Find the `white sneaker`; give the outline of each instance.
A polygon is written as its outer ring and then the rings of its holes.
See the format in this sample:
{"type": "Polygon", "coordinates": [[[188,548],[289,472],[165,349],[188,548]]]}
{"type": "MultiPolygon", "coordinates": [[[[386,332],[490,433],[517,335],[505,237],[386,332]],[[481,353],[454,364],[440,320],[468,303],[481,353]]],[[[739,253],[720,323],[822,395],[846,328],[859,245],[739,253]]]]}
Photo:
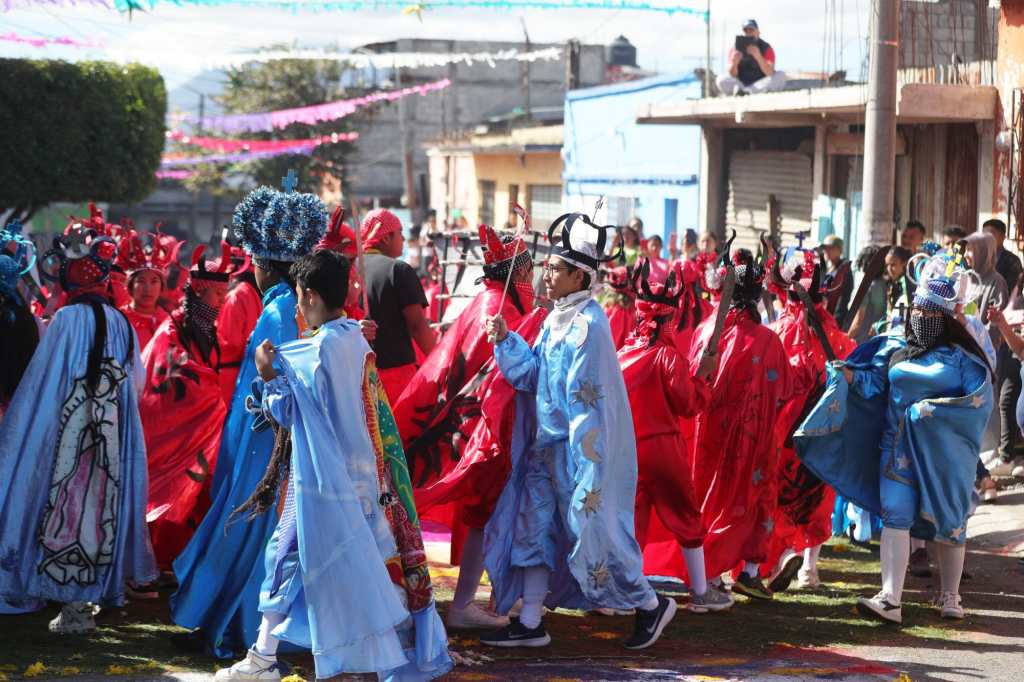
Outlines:
{"type": "Polygon", "coordinates": [[[938,606],[942,618],[959,620],[965,617],[964,610],[961,605],[961,598],[959,594],[950,592],[943,592],[940,596],[938,602],[938,606]]]}
{"type": "Polygon", "coordinates": [[[999,463],[1000,459],[999,453],[997,449],[992,449],[980,453],[980,457],[984,465],[988,468],[991,466],[999,463]]]}
{"type": "Polygon", "coordinates": [[[798,572],[797,581],[797,587],[800,589],[816,589],[822,586],[817,570],[808,570],[802,569],[798,572]]]}
{"type": "Polygon", "coordinates": [[[471,602],[467,607],[460,609],[453,605],[448,608],[446,619],[446,625],[450,630],[467,629],[497,629],[502,628],[509,624],[509,618],[490,613],[475,602],[471,602]]]}
{"type": "Polygon", "coordinates": [[[902,615],[901,606],[893,601],[890,597],[883,592],[881,592],[871,598],[867,598],[863,597],[859,598],[856,605],[857,611],[863,615],[884,621],[898,624],[902,624],[902,615]]]}
{"type": "Polygon", "coordinates": [[[702,613],[722,611],[730,608],[734,605],[735,601],[728,593],[721,591],[713,586],[709,585],[705,593],[701,595],[691,594],[687,609],[695,613],[702,613]]]}
{"type": "Polygon", "coordinates": [[[993,477],[1006,477],[1015,476],[1014,471],[1020,467],[1024,475],[1024,460],[1017,458],[1005,463],[1000,459],[993,463],[989,468],[989,474],[993,477]]]}
{"type": "Polygon", "coordinates": [[[281,680],[280,665],[276,658],[267,658],[260,655],[250,648],[245,659],[236,663],[230,667],[218,670],[215,676],[216,682],[270,680],[281,680]]]}
{"type": "Polygon", "coordinates": [[[91,604],[64,604],[58,616],[49,622],[49,632],[56,634],[82,634],[95,631],[94,609],[91,604]]]}
{"type": "Polygon", "coordinates": [[[1014,477],[1024,477],[1024,460],[1018,460],[1016,465],[1010,474],[1014,477]]]}

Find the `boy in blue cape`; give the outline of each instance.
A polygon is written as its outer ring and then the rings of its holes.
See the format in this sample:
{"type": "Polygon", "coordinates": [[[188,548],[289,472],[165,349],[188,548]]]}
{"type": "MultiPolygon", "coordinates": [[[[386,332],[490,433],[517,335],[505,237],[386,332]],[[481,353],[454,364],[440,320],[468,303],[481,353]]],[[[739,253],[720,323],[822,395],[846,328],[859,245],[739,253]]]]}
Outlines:
{"type": "Polygon", "coordinates": [[[634,634],[623,644],[630,649],[643,649],[655,643],[677,611],[675,600],[657,595],[643,576],[641,551],[633,533],[637,477],[636,445],[629,400],[606,316],[590,290],[600,264],[616,256],[605,256],[606,226],[597,226],[584,214],[566,214],[548,228],[553,255],[543,269],[546,293],[555,304],[532,348],[498,315],[487,318],[487,331],[495,342],[495,357],[501,373],[518,392],[515,425],[512,438],[512,472],[485,530],[485,564],[493,586],[497,612],[504,615],[521,596],[522,614],[507,627],[480,637],[482,644],[499,647],[541,647],[551,642],[542,621],[543,605],[553,608],[637,610],[634,634]],[[561,227],[561,239],[553,235],[561,227]]]}
{"type": "Polygon", "coordinates": [[[401,442],[374,364],[374,356],[357,323],[344,317],[350,266],[344,257],[323,249],[297,262],[292,268],[298,307],[310,329],[302,338],[276,347],[267,340],[256,351],[255,362],[262,380],[262,409],[280,428],[267,472],[252,496],[239,510],[255,517],[277,507],[278,490],[283,487],[283,509],[265,553],[266,576],[259,592],[262,620],[257,638],[246,659],[218,672],[216,680],[261,680],[281,678],[276,653],[280,639],[312,651],[319,680],[345,673],[376,672],[381,680],[431,680],[451,670],[446,633],[435,608],[427,563],[401,442]]]}

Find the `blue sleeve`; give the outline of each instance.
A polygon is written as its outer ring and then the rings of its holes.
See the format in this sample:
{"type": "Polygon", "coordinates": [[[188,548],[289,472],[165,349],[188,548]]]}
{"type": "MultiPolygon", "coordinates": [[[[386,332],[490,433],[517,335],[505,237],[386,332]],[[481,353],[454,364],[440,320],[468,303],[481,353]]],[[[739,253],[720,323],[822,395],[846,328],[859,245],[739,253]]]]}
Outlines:
{"type": "Polygon", "coordinates": [[[502,374],[505,378],[516,390],[529,392],[536,391],[539,368],[539,360],[535,352],[517,332],[509,332],[505,339],[495,345],[494,349],[495,359],[502,374]]]}
{"type": "Polygon", "coordinates": [[[893,354],[905,346],[905,342],[901,338],[881,336],[863,344],[857,348],[847,361],[847,365],[853,372],[854,378],[850,388],[865,399],[871,399],[888,391],[888,381],[889,365],[893,354]]]}
{"type": "Polygon", "coordinates": [[[990,378],[989,372],[977,362],[972,360],[965,351],[960,353],[960,371],[964,395],[969,395],[975,392],[985,384],[990,378]]]}
{"type": "Polygon", "coordinates": [[[284,374],[278,374],[276,377],[265,383],[262,396],[262,410],[284,428],[290,428],[294,420],[294,397],[289,380],[284,374]]]}

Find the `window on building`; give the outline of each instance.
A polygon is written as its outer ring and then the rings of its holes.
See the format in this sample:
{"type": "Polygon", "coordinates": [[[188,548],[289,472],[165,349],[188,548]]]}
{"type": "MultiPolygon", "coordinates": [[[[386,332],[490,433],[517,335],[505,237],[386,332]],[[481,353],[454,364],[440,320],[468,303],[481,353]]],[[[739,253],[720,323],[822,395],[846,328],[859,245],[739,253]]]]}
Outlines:
{"type": "Polygon", "coordinates": [[[496,184],[494,181],[482,180],[479,183],[479,221],[489,226],[494,226],[495,210],[495,202],[496,184]]]}
{"type": "Polygon", "coordinates": [[[635,214],[637,203],[635,198],[631,197],[621,197],[611,196],[606,198],[607,212],[607,220],[609,224],[624,226],[635,214]]]}
{"type": "Polygon", "coordinates": [[[519,184],[510,184],[509,189],[508,224],[514,228],[518,228],[519,225],[517,216],[512,209],[514,205],[519,203],[519,184]]]}
{"type": "Polygon", "coordinates": [[[563,213],[562,206],[562,189],[560,185],[528,185],[528,205],[527,209],[531,217],[533,230],[546,231],[548,226],[563,213]]]}

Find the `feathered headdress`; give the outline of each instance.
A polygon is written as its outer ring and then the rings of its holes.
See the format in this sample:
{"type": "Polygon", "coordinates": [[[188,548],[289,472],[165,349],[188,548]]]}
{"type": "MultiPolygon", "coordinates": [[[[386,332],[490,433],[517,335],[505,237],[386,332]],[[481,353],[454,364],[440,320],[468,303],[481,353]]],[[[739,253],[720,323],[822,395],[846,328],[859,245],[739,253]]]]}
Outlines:
{"type": "Polygon", "coordinates": [[[267,186],[261,186],[251,192],[237,206],[233,215],[233,234],[248,254],[257,259],[292,262],[310,253],[323,236],[327,227],[326,207],[316,195],[307,193],[281,192],[267,186]]]}
{"type": "Polygon", "coordinates": [[[482,224],[478,226],[480,242],[483,249],[484,261],[483,270],[485,278],[492,280],[504,282],[507,278],[510,271],[514,271],[531,263],[532,259],[525,242],[521,237],[511,235],[499,236],[491,227],[482,224]]]}
{"type": "Polygon", "coordinates": [[[32,241],[22,234],[22,223],[17,220],[12,220],[0,232],[0,294],[15,299],[19,305],[23,303],[17,292],[17,283],[20,277],[30,271],[35,264],[36,256],[36,248],[32,241]]]}
{"type": "Polygon", "coordinates": [[[567,213],[557,218],[550,226],[548,232],[548,239],[552,247],[551,254],[582,269],[595,277],[600,264],[613,261],[623,253],[623,245],[620,238],[619,248],[609,255],[605,255],[609,232],[620,233],[619,227],[610,225],[597,225],[587,215],[580,213],[567,213]]]}

